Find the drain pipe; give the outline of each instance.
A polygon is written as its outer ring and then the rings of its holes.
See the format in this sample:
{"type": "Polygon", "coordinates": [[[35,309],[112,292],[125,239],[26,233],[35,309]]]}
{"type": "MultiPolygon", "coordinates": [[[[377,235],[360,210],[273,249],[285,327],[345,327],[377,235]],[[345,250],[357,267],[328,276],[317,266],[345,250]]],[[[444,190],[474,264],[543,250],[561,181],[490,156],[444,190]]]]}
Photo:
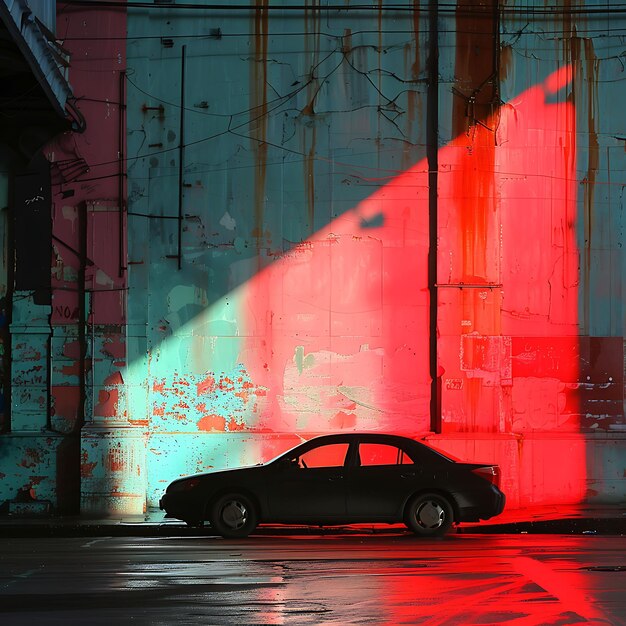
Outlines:
{"type": "Polygon", "coordinates": [[[118,199],[119,197],[118,212],[119,248],[119,264],[118,277],[122,277],[126,269],[125,246],[125,226],[124,222],[125,204],[124,190],[125,188],[125,174],[124,170],[125,164],[125,126],[124,121],[126,106],[125,100],[126,96],[125,90],[126,84],[126,71],[121,71],[119,77],[119,100],[118,111],[119,115],[118,130],[118,199]]]}
{"type": "Polygon", "coordinates": [[[442,425],[441,412],[441,378],[438,371],[438,330],[437,326],[438,302],[437,279],[438,207],[438,151],[439,135],[438,131],[439,117],[439,103],[438,92],[439,88],[438,71],[439,50],[438,45],[438,19],[439,15],[438,2],[434,0],[429,0],[429,36],[427,69],[428,75],[427,102],[427,150],[429,201],[429,242],[428,265],[429,303],[429,369],[431,380],[430,409],[430,430],[435,433],[440,433],[442,425]]]}

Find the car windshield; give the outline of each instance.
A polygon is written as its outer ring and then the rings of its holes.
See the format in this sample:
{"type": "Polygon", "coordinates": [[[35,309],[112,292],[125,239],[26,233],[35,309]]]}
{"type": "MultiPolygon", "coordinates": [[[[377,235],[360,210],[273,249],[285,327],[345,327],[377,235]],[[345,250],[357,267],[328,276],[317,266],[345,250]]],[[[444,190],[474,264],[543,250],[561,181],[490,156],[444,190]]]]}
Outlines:
{"type": "Polygon", "coordinates": [[[308,442],[304,438],[301,442],[296,445],[265,461],[260,464],[266,465],[270,464],[285,456],[289,456],[291,452],[302,445],[302,444],[308,442]]]}

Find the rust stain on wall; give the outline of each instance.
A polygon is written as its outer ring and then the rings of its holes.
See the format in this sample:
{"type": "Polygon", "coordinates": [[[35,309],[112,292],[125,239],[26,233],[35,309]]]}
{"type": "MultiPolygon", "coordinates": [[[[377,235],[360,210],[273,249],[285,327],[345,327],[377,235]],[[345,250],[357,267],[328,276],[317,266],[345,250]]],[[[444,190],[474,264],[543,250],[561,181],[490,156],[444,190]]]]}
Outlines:
{"type": "Polygon", "coordinates": [[[501,82],[505,81],[507,78],[512,65],[513,59],[513,47],[509,45],[503,45],[500,50],[499,75],[498,77],[501,82]]]}
{"type": "Polygon", "coordinates": [[[421,61],[420,56],[420,0],[413,0],[413,16],[414,50],[414,61],[412,65],[411,72],[413,79],[418,79],[421,69],[420,65],[421,61]]]}
{"type": "MultiPolygon", "coordinates": [[[[319,61],[320,39],[320,13],[316,8],[319,4],[317,0],[306,1],[304,16],[305,44],[305,56],[310,68],[310,73],[307,88],[307,105],[301,110],[302,116],[312,118],[303,125],[303,144],[305,148],[303,180],[307,205],[307,220],[311,233],[314,228],[315,200],[315,162],[317,137],[315,102],[316,98],[321,87],[317,74],[317,68],[319,61]]],[[[351,36],[349,30],[343,42],[344,49],[351,44],[351,36]]]]}
{"type": "Polygon", "coordinates": [[[455,73],[458,87],[453,108],[453,136],[459,136],[467,132],[478,120],[486,120],[491,114],[494,108],[494,98],[497,82],[495,56],[493,48],[498,26],[494,10],[495,4],[493,0],[477,6],[473,0],[459,0],[457,7],[456,24],[457,28],[455,64],[455,73]]]}
{"type": "MultiPolygon", "coordinates": [[[[412,25],[413,37],[413,41],[406,44],[405,51],[405,67],[408,68],[413,84],[417,84],[419,80],[422,69],[420,30],[420,4],[419,0],[413,0],[412,25]]],[[[421,107],[421,101],[419,92],[413,89],[407,89],[406,134],[410,142],[415,141],[414,136],[414,124],[416,119],[421,120],[423,119],[421,107]]],[[[402,164],[404,169],[408,169],[413,163],[414,157],[409,143],[404,148],[402,156],[402,164]]]]}
{"type": "Polygon", "coordinates": [[[342,40],[342,54],[347,55],[351,54],[352,48],[352,30],[348,28],[344,30],[344,34],[342,40]]]}
{"type": "Polygon", "coordinates": [[[304,158],[304,181],[305,193],[307,204],[307,216],[311,231],[313,230],[315,209],[315,165],[316,143],[316,129],[314,125],[309,133],[305,128],[305,143],[306,141],[306,135],[309,135],[309,146],[304,158]]]}
{"type": "Polygon", "coordinates": [[[464,160],[467,166],[454,178],[455,196],[458,200],[459,212],[459,243],[462,257],[462,281],[468,283],[488,282],[489,266],[492,260],[488,258],[487,251],[489,239],[489,226],[491,215],[495,209],[494,169],[495,159],[495,150],[493,134],[481,126],[475,126],[470,158],[464,160]]]}
{"type": "Polygon", "coordinates": [[[453,110],[453,132],[460,146],[466,145],[468,158],[463,160],[463,166],[459,175],[455,177],[455,196],[458,200],[459,214],[459,245],[462,252],[462,281],[467,282],[486,282],[488,274],[487,264],[491,261],[487,257],[489,215],[495,208],[494,187],[495,135],[489,127],[491,115],[497,93],[497,77],[493,50],[495,22],[493,1],[477,7],[471,0],[461,0],[457,6],[457,41],[455,65],[455,72],[459,89],[455,91],[453,110]],[[465,134],[467,141],[462,140],[465,134]]]}
{"type": "Polygon", "coordinates": [[[267,161],[267,116],[268,112],[267,101],[267,80],[269,12],[262,0],[256,0],[254,16],[254,46],[255,56],[252,64],[251,79],[251,87],[250,132],[252,139],[252,149],[255,155],[254,184],[254,205],[255,227],[252,235],[261,238],[263,234],[263,226],[267,161]]]}

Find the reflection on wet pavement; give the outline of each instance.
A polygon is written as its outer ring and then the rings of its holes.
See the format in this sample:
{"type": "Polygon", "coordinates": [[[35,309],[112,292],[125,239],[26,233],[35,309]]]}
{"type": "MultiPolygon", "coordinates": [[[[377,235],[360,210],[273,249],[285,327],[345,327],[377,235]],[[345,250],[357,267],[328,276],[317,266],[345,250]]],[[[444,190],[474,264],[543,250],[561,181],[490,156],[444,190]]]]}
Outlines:
{"type": "Polygon", "coordinates": [[[626,553],[626,537],[502,536],[452,536],[438,541],[426,541],[407,536],[315,537],[261,537],[232,543],[215,537],[132,539],[103,538],[93,542],[79,539],[41,540],[34,551],[28,540],[0,540],[3,567],[0,571],[0,622],[5,626],[13,624],[102,624],[131,622],[135,624],[269,624],[273,625],[418,624],[430,626],[475,625],[538,626],[574,624],[624,624],[626,573],[622,567],[626,553]]]}

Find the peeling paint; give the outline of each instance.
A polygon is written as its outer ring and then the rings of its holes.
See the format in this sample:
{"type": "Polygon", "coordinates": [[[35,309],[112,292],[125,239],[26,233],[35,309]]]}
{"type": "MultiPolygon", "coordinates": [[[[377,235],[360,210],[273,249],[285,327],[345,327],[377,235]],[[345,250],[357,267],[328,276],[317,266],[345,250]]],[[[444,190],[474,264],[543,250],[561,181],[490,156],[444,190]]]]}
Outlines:
{"type": "Polygon", "coordinates": [[[44,458],[43,452],[35,448],[28,448],[23,452],[25,452],[25,456],[20,463],[21,467],[30,468],[36,467],[43,462],[44,458]]]}
{"type": "Polygon", "coordinates": [[[222,416],[211,414],[213,415],[205,415],[197,424],[199,430],[224,432],[226,429],[226,419],[222,416]]]}

